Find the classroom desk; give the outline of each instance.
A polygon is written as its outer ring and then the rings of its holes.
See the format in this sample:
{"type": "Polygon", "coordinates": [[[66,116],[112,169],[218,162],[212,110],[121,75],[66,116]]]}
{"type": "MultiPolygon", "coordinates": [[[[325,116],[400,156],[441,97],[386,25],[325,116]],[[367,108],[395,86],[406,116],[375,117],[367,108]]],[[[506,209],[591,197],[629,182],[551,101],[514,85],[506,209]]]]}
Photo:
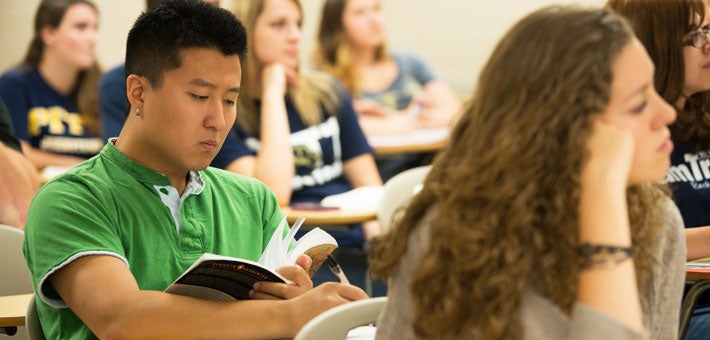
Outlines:
{"type": "Polygon", "coordinates": [[[28,308],[28,306],[33,294],[21,294],[23,295],[0,296],[0,334],[14,335],[18,328],[16,327],[25,326],[25,318],[28,308]]]}
{"type": "Polygon", "coordinates": [[[686,268],[686,282],[692,284],[692,285],[683,300],[681,310],[679,335],[678,339],[684,339],[686,334],[689,323],[693,310],[698,299],[702,294],[710,288],[710,268],[686,268]]]}
{"type": "Polygon", "coordinates": [[[440,151],[445,145],[450,129],[448,128],[435,128],[433,129],[420,129],[407,134],[395,135],[373,136],[367,139],[376,154],[385,156],[390,155],[409,153],[430,152],[440,151]]]}
{"type": "Polygon", "coordinates": [[[42,170],[38,172],[38,177],[41,185],[43,185],[50,181],[53,178],[68,171],[72,167],[60,166],[50,166],[52,165],[46,167],[42,170]]]}
{"type": "Polygon", "coordinates": [[[331,210],[299,210],[288,207],[282,208],[282,213],[287,214],[287,221],[291,224],[295,222],[298,218],[303,217],[306,219],[304,225],[323,227],[324,229],[328,226],[343,225],[349,225],[377,219],[377,211],[353,211],[331,210]]]}

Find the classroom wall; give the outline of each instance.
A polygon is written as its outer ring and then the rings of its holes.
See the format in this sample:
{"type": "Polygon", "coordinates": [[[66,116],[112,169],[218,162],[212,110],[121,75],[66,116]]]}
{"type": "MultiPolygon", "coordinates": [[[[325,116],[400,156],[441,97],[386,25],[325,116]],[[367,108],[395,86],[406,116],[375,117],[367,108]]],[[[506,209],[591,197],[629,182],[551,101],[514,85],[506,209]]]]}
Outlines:
{"type": "MultiPolygon", "coordinates": [[[[421,55],[432,67],[440,77],[449,82],[459,96],[466,97],[471,93],[479,71],[497,41],[512,24],[522,16],[536,8],[555,3],[574,3],[586,6],[602,6],[605,0],[509,0],[493,1],[471,0],[383,0],[383,10],[387,19],[387,32],[392,48],[412,51],[421,55]]],[[[144,6],[144,0],[94,0],[101,13],[99,33],[98,58],[105,70],[122,62],[125,51],[125,37],[131,25],[144,6]]],[[[4,70],[16,64],[23,57],[32,34],[33,17],[40,0],[0,0],[0,34],[3,50],[0,54],[0,70],[4,70]]],[[[320,8],[323,0],[301,0],[304,10],[304,40],[301,53],[303,62],[308,62],[320,14],[320,8]]],[[[228,7],[234,0],[222,0],[222,7],[228,7]]]]}

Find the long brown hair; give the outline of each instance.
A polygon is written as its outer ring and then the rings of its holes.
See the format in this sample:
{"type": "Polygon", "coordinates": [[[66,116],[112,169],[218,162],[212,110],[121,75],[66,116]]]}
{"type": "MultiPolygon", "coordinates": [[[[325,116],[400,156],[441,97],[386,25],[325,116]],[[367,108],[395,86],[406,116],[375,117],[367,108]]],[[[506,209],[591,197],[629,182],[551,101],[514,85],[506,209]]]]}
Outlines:
{"type": "Polygon", "coordinates": [[[685,80],[685,66],[683,52],[683,38],[687,33],[698,29],[704,18],[704,5],[702,0],[609,0],[606,5],[627,18],[639,39],[645,47],[656,67],[656,71],[654,80],[657,91],[666,101],[675,106],[678,113],[677,120],[671,127],[673,141],[679,143],[693,138],[697,138],[698,150],[710,150],[710,117],[707,112],[710,101],[710,92],[704,92],[693,95],[687,98],[683,107],[677,107],[678,100],[684,96],[683,91],[685,80]]]}
{"type": "MultiPolygon", "coordinates": [[[[360,91],[357,74],[354,69],[350,54],[350,46],[347,40],[342,20],[344,11],[348,0],[326,0],[322,9],[321,21],[318,29],[316,45],[313,54],[313,63],[317,66],[333,75],[341,81],[349,92],[354,96],[358,95],[360,91]]],[[[389,59],[389,53],[385,42],[375,51],[375,61],[383,61],[389,59]]]]}
{"type": "MultiPolygon", "coordinates": [[[[448,335],[460,336],[476,330],[482,339],[523,338],[519,312],[523,292],[534,291],[569,313],[576,299],[578,268],[575,250],[578,244],[580,172],[586,157],[586,144],[593,123],[608,105],[612,80],[612,65],[634,36],[631,29],[623,19],[608,9],[587,9],[553,6],[536,11],[515,24],[499,42],[482,71],[476,89],[451,134],[449,143],[436,159],[420,193],[413,199],[402,217],[392,230],[373,242],[370,255],[372,274],[385,279],[392,275],[406,250],[408,236],[428,211],[436,211],[431,227],[430,247],[413,275],[412,296],[416,309],[413,325],[419,337],[438,338],[448,335]]],[[[633,243],[637,246],[636,264],[638,283],[644,290],[650,276],[651,244],[658,236],[662,226],[658,203],[667,196],[651,184],[630,187],[627,191],[633,243]]]]}
{"type": "MultiPolygon", "coordinates": [[[[232,12],[241,20],[247,29],[248,39],[247,59],[241,63],[244,74],[242,78],[241,89],[245,95],[240,97],[238,104],[237,124],[248,132],[254,134],[258,134],[260,127],[260,115],[255,106],[255,101],[259,99],[251,97],[252,89],[260,74],[263,65],[257,60],[254,50],[253,30],[267,0],[242,0],[233,2],[232,12]]],[[[308,127],[320,123],[326,113],[335,114],[339,103],[338,96],[336,92],[334,79],[323,72],[309,71],[305,72],[299,68],[299,84],[297,88],[288,88],[287,94],[293,102],[301,118],[308,127]]],[[[303,16],[302,6],[298,0],[290,0],[295,3],[303,16]]]]}
{"type": "MultiPolygon", "coordinates": [[[[35,15],[33,36],[21,65],[22,67],[33,68],[38,68],[44,54],[45,45],[41,38],[43,29],[49,27],[55,29],[59,27],[67,10],[72,6],[78,4],[84,4],[90,6],[98,15],[98,9],[90,0],[43,0],[40,4],[35,15]]],[[[82,117],[85,127],[91,132],[96,135],[100,135],[99,107],[98,96],[98,83],[101,76],[101,68],[96,60],[89,68],[79,71],[76,82],[71,92],[76,99],[78,110],[82,117]]]]}

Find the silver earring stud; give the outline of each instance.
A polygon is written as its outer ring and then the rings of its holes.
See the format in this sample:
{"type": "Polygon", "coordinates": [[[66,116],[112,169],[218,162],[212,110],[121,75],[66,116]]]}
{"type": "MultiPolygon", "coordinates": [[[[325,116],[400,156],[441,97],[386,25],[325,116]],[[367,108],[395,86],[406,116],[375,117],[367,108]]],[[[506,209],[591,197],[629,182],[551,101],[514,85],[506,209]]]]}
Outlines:
{"type": "Polygon", "coordinates": [[[135,111],[136,116],[140,116],[141,115],[141,111],[140,108],[136,108],[135,111]]]}

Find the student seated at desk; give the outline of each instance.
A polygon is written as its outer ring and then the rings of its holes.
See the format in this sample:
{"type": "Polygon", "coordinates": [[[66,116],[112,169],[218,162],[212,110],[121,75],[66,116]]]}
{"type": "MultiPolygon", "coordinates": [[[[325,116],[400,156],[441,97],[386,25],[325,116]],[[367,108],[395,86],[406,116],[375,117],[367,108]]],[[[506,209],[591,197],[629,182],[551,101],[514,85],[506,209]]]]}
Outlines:
{"type": "Polygon", "coordinates": [[[98,153],[104,144],[99,137],[98,100],[97,85],[100,73],[95,54],[98,20],[98,11],[94,4],[87,0],[42,0],[37,10],[34,23],[34,35],[22,64],[18,67],[4,73],[0,78],[0,96],[9,109],[16,135],[21,141],[23,150],[28,159],[40,170],[49,165],[72,166],[98,153]]]}
{"type": "MultiPolygon", "coordinates": [[[[314,64],[341,80],[354,99],[355,110],[360,114],[359,120],[367,137],[408,133],[417,129],[446,127],[451,124],[460,108],[460,101],[447,83],[437,77],[431,68],[416,54],[403,51],[390,52],[387,47],[384,25],[385,18],[382,12],[380,0],[326,0],[323,5],[314,56],[314,64]]],[[[432,154],[415,153],[384,157],[377,157],[377,164],[383,181],[404,170],[428,163],[432,154]]]]}
{"type": "Polygon", "coordinates": [[[390,232],[372,242],[372,272],[388,282],[388,302],[377,323],[377,339],[643,339],[676,339],[684,278],[685,248],[680,212],[657,182],[666,175],[673,146],[668,127],[676,118],[675,110],[660,97],[653,87],[654,65],[626,21],[609,9],[581,9],[577,7],[546,7],[518,21],[499,42],[482,71],[472,101],[467,104],[441,156],[437,158],[421,190],[411,202],[403,217],[390,232]]]}
{"type": "Polygon", "coordinates": [[[23,248],[35,287],[39,320],[48,339],[133,337],[138,338],[292,338],[304,324],[319,313],[346,302],[367,297],[362,290],[350,285],[334,283],[313,287],[307,271],[311,263],[306,255],[299,257],[298,264],[280,268],[279,272],[294,284],[259,282],[253,288],[253,300],[225,302],[208,301],[162,292],[204,252],[257,260],[282,217],[280,208],[272,192],[258,181],[221,170],[207,167],[220,148],[235,119],[246,40],[245,28],[229,11],[195,0],[176,0],[165,2],[137,19],[128,36],[126,55],[127,90],[131,112],[119,137],[106,145],[100,154],[47,183],[38,193],[30,208],[23,248]]]}
{"type": "MultiPolygon", "coordinates": [[[[655,87],[661,96],[675,107],[678,113],[678,118],[671,128],[671,136],[676,146],[671,155],[671,166],[665,180],[673,191],[673,197],[684,220],[688,260],[710,257],[710,185],[710,176],[705,165],[710,157],[710,86],[710,42],[708,38],[710,31],[710,1],[692,0],[609,0],[606,5],[625,16],[632,25],[636,34],[648,51],[656,67],[655,87]]],[[[685,340],[707,339],[710,332],[710,292],[701,296],[691,319],[685,340]]]]}
{"type": "Polygon", "coordinates": [[[14,136],[13,129],[7,109],[0,99],[0,224],[24,228],[28,208],[31,200],[39,186],[39,182],[36,169],[22,154],[20,143],[14,136]]]}
{"type": "MultiPolygon", "coordinates": [[[[242,83],[242,94],[238,107],[237,124],[212,165],[261,180],[274,191],[280,204],[284,206],[300,202],[317,202],[329,195],[339,194],[357,187],[382,185],[368,144],[360,128],[349,97],[336,80],[322,72],[305,72],[299,68],[298,52],[300,47],[302,15],[300,2],[296,0],[242,0],[234,2],[234,14],[245,22],[249,36],[248,60],[242,83]]],[[[365,240],[380,234],[378,221],[369,221],[347,230],[330,232],[340,245],[335,254],[354,285],[364,287],[367,264],[363,247],[365,240]]],[[[314,283],[337,279],[322,267],[314,276],[314,283]]]]}

